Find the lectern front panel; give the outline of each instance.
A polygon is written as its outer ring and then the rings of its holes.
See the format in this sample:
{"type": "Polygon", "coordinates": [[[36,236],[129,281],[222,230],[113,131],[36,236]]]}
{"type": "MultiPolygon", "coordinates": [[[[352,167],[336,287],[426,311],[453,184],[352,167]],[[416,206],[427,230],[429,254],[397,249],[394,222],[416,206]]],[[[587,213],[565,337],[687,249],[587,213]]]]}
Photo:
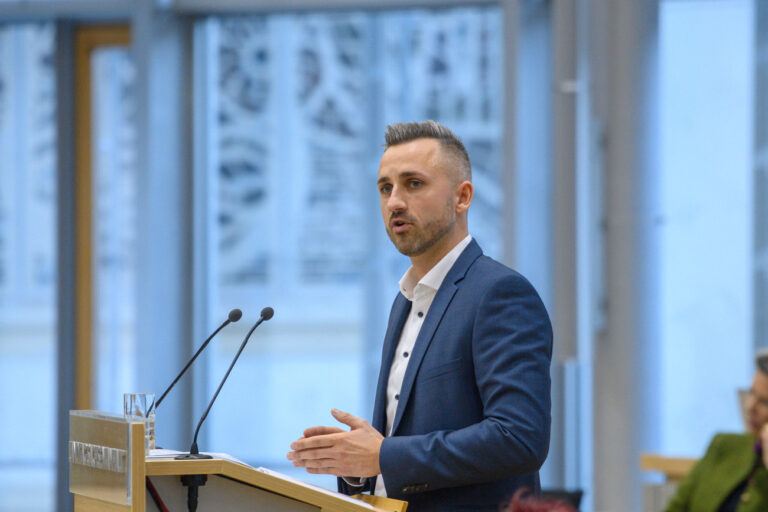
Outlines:
{"type": "MultiPolygon", "coordinates": [[[[199,502],[198,511],[232,512],[253,511],[288,512],[320,512],[321,508],[234,480],[216,475],[209,475],[206,484],[198,488],[199,502]]],[[[178,476],[150,476],[151,480],[162,500],[169,510],[186,510],[187,488],[183,487],[178,476]]],[[[146,500],[147,512],[160,512],[148,494],[146,500]]]]}
{"type": "Polygon", "coordinates": [[[69,450],[70,472],[70,492],[79,495],[118,505],[131,506],[131,424],[120,417],[94,411],[70,411],[70,433],[69,450]]]}

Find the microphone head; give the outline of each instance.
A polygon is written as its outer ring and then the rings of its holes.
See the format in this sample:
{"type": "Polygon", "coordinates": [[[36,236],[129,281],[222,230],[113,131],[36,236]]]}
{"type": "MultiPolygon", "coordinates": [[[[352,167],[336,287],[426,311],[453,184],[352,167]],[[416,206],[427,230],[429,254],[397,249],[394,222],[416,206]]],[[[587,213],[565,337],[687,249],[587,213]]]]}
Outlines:
{"type": "Polygon", "coordinates": [[[269,320],[273,317],[274,313],[274,312],[273,308],[269,307],[264,307],[261,312],[261,316],[264,320],[265,321],[269,320]]]}
{"type": "Polygon", "coordinates": [[[233,323],[236,322],[241,319],[242,315],[242,311],[239,309],[234,309],[229,312],[228,316],[228,320],[233,323]]]}

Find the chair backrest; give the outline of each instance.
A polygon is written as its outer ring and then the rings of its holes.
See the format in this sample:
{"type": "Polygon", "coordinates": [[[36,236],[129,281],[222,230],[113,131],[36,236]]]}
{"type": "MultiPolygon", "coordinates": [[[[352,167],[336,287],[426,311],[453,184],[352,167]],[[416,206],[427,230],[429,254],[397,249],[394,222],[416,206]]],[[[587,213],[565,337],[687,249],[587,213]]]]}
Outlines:
{"type": "Polygon", "coordinates": [[[742,416],[743,424],[746,431],[748,428],[748,413],[746,409],[746,402],[749,395],[749,389],[737,389],[737,396],[739,407],[742,416]]]}

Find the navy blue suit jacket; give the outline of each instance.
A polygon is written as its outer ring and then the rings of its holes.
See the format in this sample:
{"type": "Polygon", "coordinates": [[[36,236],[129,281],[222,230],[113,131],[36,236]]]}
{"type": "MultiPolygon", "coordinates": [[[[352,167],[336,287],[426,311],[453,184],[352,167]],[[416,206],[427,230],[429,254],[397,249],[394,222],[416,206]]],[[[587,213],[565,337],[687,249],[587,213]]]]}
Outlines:
{"type": "MultiPolygon", "coordinates": [[[[548,452],[550,428],[550,365],[552,350],[552,329],[544,305],[530,283],[518,273],[484,255],[474,239],[462,253],[446,276],[429,309],[415,344],[404,378],[391,436],[383,440],[379,459],[388,497],[409,501],[409,512],[467,510],[498,510],[499,504],[521,486],[539,491],[538,471],[548,452]]],[[[389,371],[397,344],[412,303],[399,293],[393,305],[385,338],[372,425],[384,434],[386,424],[386,393],[389,371]]],[[[349,486],[339,478],[341,492],[356,493],[362,489],[349,486]]],[[[368,479],[365,490],[374,490],[376,478],[368,479]]]]}

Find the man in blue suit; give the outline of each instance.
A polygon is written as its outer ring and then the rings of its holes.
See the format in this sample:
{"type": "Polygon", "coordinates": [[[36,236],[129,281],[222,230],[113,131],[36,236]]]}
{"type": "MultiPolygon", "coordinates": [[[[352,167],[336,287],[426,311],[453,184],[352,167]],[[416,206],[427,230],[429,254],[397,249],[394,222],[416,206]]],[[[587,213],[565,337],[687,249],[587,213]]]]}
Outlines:
{"type": "Polygon", "coordinates": [[[318,426],[305,430],[303,437],[292,443],[288,458],[309,472],[338,475],[340,491],[351,494],[365,491],[409,501],[409,511],[498,510],[499,504],[521,486],[539,491],[538,471],[548,452],[550,425],[550,366],[553,336],[548,315],[536,291],[523,276],[486,256],[468,233],[467,214],[473,198],[470,159],[461,141],[448,129],[434,121],[398,124],[387,127],[386,148],[379,167],[378,186],[382,213],[388,235],[400,252],[410,257],[412,265],[400,281],[400,292],[393,303],[385,339],[372,423],[334,409],[332,415],[351,430],[318,426]]]}

